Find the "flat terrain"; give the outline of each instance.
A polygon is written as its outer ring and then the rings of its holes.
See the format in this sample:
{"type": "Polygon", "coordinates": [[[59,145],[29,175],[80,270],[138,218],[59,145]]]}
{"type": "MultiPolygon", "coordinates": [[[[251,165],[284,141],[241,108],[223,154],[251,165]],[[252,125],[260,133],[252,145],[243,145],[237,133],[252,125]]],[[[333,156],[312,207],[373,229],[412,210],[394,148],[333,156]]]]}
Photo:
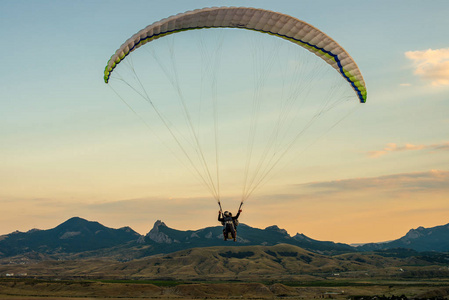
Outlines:
{"type": "Polygon", "coordinates": [[[27,279],[0,279],[0,299],[96,299],[282,299],[306,299],[323,298],[346,299],[358,299],[362,296],[366,299],[376,296],[390,297],[403,295],[409,299],[449,299],[449,279],[443,280],[413,281],[387,281],[325,280],[318,282],[305,282],[301,283],[295,282],[273,283],[249,282],[206,282],[134,281],[58,281],[27,279]]]}

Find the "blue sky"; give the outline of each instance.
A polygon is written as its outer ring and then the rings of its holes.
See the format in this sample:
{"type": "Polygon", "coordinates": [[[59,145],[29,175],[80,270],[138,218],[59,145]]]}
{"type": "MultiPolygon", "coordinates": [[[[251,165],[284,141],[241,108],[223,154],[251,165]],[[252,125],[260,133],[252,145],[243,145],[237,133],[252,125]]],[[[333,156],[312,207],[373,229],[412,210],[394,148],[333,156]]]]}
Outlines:
{"type": "Polygon", "coordinates": [[[0,5],[0,29],[2,66],[0,70],[0,180],[1,234],[34,228],[50,228],[75,215],[100,222],[111,227],[130,226],[144,235],[158,218],[175,228],[190,229],[215,225],[216,204],[190,177],[188,173],[146,134],[144,127],[103,82],[103,71],[108,59],[129,36],[155,21],[184,11],[211,6],[248,6],[278,11],[308,22],[326,33],[341,44],[356,61],[366,81],[368,92],[368,102],[315,144],[312,149],[245,203],[242,222],[261,228],[275,224],[293,234],[301,232],[316,239],[349,242],[381,241],[400,237],[410,228],[448,224],[449,168],[449,45],[447,41],[449,3],[445,1],[257,1],[128,1],[2,1],[0,5]],[[204,217],[194,220],[190,217],[198,214],[204,217]]]}

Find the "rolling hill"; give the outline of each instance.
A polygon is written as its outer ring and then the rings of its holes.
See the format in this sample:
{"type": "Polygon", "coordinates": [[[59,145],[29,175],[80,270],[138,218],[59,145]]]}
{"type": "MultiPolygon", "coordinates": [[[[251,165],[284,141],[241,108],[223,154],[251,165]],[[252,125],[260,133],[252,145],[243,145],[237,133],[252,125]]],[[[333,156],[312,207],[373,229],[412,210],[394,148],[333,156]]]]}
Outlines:
{"type": "Polygon", "coordinates": [[[104,259],[58,260],[31,261],[24,259],[17,263],[6,263],[0,264],[0,274],[22,274],[27,277],[37,278],[82,279],[113,279],[189,281],[271,281],[275,282],[284,281],[310,281],[326,279],[359,278],[365,279],[382,277],[397,278],[448,278],[449,270],[445,264],[438,264],[426,262],[415,257],[405,258],[384,257],[370,253],[350,253],[331,256],[314,253],[293,245],[280,244],[273,246],[249,246],[233,247],[229,246],[197,248],[180,251],[164,255],[156,255],[126,262],[104,259]]]}

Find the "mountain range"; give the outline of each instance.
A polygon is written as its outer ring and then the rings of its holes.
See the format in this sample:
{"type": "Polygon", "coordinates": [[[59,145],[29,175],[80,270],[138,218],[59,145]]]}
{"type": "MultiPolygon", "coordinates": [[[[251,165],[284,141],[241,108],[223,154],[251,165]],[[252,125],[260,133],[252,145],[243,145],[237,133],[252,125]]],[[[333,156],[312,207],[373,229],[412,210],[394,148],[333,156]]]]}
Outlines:
{"type": "Polygon", "coordinates": [[[449,252],[449,224],[429,228],[419,227],[416,229],[412,229],[404,236],[396,240],[383,243],[371,243],[360,246],[357,250],[365,251],[382,250],[398,248],[412,249],[419,252],[429,251],[444,252],[449,252]]]}
{"type": "Polygon", "coordinates": [[[22,256],[35,259],[70,259],[93,258],[109,258],[122,261],[127,261],[159,254],[164,254],[194,248],[221,246],[273,246],[279,244],[289,244],[318,254],[331,255],[359,252],[375,252],[384,256],[400,256],[404,257],[415,256],[420,252],[449,252],[449,224],[430,228],[421,227],[411,230],[403,237],[393,241],[382,243],[371,243],[356,247],[346,244],[315,240],[302,234],[291,236],[284,230],[275,225],[262,229],[254,228],[244,224],[239,224],[237,242],[222,240],[222,226],[207,227],[202,229],[182,231],[170,228],[162,221],[156,221],[152,229],[144,236],[139,234],[129,227],[115,229],[104,226],[97,222],[88,221],[78,217],[74,217],[52,229],[46,230],[33,229],[27,232],[14,232],[0,237],[0,259],[12,258],[22,256]]]}

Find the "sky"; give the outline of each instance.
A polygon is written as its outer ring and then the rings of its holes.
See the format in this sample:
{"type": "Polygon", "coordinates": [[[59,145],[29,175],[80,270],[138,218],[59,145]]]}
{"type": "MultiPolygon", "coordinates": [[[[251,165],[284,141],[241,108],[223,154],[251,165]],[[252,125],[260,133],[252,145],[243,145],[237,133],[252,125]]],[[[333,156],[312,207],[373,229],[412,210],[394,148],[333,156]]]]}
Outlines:
{"type": "MultiPolygon", "coordinates": [[[[411,228],[436,226],[449,223],[449,44],[447,40],[449,3],[445,1],[257,1],[127,1],[38,1],[4,0],[0,3],[0,31],[2,64],[0,76],[0,233],[52,228],[72,217],[77,216],[115,228],[128,226],[145,235],[159,219],[174,229],[191,230],[216,225],[218,207],[214,199],[184,166],[177,161],[154,135],[149,134],[145,125],[103,81],[103,70],[109,58],[126,39],[149,24],[175,14],[199,8],[217,6],[243,6],[267,9],[287,14],[314,25],[340,43],[356,61],[364,77],[368,92],[367,102],[350,114],[277,173],[245,202],[240,221],[253,227],[264,228],[275,224],[292,234],[302,233],[314,239],[348,243],[380,242],[400,238],[411,228]]],[[[225,209],[235,211],[239,203],[231,190],[225,209]]],[[[231,180],[233,175],[224,175],[223,180],[231,180]]]]}

